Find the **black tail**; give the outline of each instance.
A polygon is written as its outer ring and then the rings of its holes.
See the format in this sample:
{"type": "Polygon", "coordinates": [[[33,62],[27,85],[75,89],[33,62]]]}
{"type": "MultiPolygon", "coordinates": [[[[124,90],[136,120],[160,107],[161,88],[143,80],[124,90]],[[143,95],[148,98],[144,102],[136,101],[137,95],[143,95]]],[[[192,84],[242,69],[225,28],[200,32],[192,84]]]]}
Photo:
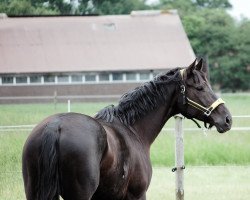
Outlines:
{"type": "Polygon", "coordinates": [[[59,146],[60,128],[60,124],[57,122],[54,122],[47,124],[42,134],[42,142],[41,149],[39,157],[38,181],[37,188],[37,200],[59,200],[60,187],[59,182],[60,184],[59,163],[59,146]]]}

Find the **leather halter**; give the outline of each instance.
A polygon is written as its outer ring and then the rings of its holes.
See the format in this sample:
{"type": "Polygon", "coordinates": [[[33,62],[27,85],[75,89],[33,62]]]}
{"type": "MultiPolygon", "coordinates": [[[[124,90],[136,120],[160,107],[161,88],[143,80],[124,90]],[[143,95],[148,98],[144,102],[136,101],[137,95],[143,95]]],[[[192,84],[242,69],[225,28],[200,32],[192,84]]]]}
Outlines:
{"type": "MultiPolygon", "coordinates": [[[[189,105],[201,111],[208,117],[212,112],[214,110],[221,104],[222,104],[226,103],[220,98],[219,98],[215,101],[208,107],[205,107],[196,102],[192,100],[187,97],[185,97],[185,99],[189,105]]],[[[184,97],[185,95],[185,89],[186,91],[184,84],[182,84],[181,87],[181,93],[182,93],[184,97]]],[[[184,80],[184,75],[185,69],[181,69],[180,72],[183,82],[184,80]]]]}

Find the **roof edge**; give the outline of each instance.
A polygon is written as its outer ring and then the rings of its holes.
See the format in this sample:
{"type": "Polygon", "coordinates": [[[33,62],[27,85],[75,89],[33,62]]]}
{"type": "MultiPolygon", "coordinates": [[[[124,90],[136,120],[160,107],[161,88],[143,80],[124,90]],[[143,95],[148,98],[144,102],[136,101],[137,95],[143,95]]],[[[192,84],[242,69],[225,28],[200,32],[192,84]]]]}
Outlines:
{"type": "MultiPolygon", "coordinates": [[[[6,16],[6,18],[31,18],[33,17],[36,18],[49,17],[47,18],[52,17],[88,17],[97,16],[101,16],[98,14],[90,14],[74,15],[68,15],[70,14],[64,15],[66,14],[62,15],[55,14],[53,15],[48,15],[50,14],[46,15],[8,15],[8,16],[4,13],[6,16]]],[[[1,12],[0,14],[0,19],[1,17],[1,12]]]]}

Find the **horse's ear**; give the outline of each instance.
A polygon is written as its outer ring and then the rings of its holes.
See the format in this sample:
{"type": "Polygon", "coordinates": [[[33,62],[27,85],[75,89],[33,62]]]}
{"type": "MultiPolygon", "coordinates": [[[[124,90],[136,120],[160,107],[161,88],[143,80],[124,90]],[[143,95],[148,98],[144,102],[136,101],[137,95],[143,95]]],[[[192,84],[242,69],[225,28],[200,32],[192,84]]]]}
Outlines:
{"type": "Polygon", "coordinates": [[[208,67],[207,63],[205,59],[201,58],[195,68],[196,68],[196,70],[204,72],[207,76],[208,73],[208,67]]]}
{"type": "Polygon", "coordinates": [[[207,76],[208,74],[208,70],[209,72],[208,65],[208,64],[206,59],[204,59],[203,64],[202,70],[207,76]]]}
{"type": "Polygon", "coordinates": [[[187,74],[187,78],[188,77],[193,74],[193,70],[195,69],[196,65],[195,66],[197,59],[195,59],[193,63],[188,66],[186,70],[187,74]]]}
{"type": "Polygon", "coordinates": [[[187,67],[190,68],[194,68],[192,69],[193,71],[197,60],[197,58],[187,67]]]}
{"type": "Polygon", "coordinates": [[[199,71],[203,70],[203,60],[201,57],[198,63],[195,67],[195,69],[199,71]]]}

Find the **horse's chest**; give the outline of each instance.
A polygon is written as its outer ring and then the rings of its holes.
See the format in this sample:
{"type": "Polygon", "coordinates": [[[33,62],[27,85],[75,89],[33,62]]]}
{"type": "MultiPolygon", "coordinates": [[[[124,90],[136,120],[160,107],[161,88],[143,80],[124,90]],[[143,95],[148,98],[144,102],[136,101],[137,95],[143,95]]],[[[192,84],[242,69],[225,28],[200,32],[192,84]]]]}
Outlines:
{"type": "Polygon", "coordinates": [[[95,195],[96,199],[100,200],[104,199],[121,200],[140,199],[140,197],[144,195],[147,189],[151,179],[152,170],[150,161],[149,157],[149,153],[141,142],[137,138],[127,137],[123,137],[123,134],[116,132],[112,129],[106,127],[107,137],[107,147],[101,163],[100,180],[98,189],[95,195]]]}
{"type": "MultiPolygon", "coordinates": [[[[124,173],[123,173],[125,178],[127,182],[126,191],[125,189],[126,196],[134,197],[131,199],[139,199],[146,191],[150,183],[152,174],[152,169],[150,161],[149,156],[144,150],[144,149],[137,146],[135,149],[131,148],[131,149],[133,153],[129,159],[127,160],[131,161],[127,164],[123,164],[124,173]]],[[[129,199],[131,198],[127,198],[125,199],[129,199]]]]}
{"type": "Polygon", "coordinates": [[[135,197],[132,199],[138,199],[145,194],[148,187],[150,183],[151,179],[152,172],[150,166],[149,166],[145,168],[138,168],[134,170],[133,174],[131,174],[131,175],[127,190],[127,195],[135,197]]]}
{"type": "Polygon", "coordinates": [[[148,171],[141,169],[137,169],[132,172],[127,174],[121,173],[123,174],[113,172],[110,176],[105,179],[101,179],[99,185],[98,189],[93,199],[104,200],[110,199],[115,200],[120,200],[127,199],[125,200],[136,199],[140,199],[140,197],[144,195],[149,185],[151,177],[151,171],[152,170],[148,171]]]}
{"type": "Polygon", "coordinates": [[[116,200],[125,199],[129,200],[130,199],[140,199],[140,197],[144,195],[149,185],[151,179],[152,171],[151,165],[149,160],[146,156],[136,155],[124,162],[112,167],[107,171],[106,170],[104,176],[101,175],[99,186],[96,196],[96,199],[100,200],[103,199],[111,199],[116,200]]]}

